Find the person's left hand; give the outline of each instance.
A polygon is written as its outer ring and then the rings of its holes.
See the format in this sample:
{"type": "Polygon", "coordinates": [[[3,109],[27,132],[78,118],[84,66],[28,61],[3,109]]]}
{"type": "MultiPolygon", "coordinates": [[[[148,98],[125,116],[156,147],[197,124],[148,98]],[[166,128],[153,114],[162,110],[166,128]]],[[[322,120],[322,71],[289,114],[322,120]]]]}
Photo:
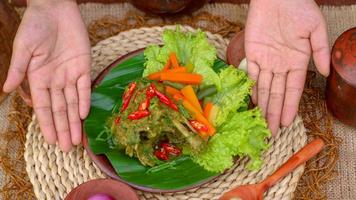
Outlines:
{"type": "Polygon", "coordinates": [[[266,116],[270,130],[275,135],[280,125],[287,126],[293,121],[297,112],[304,85],[308,65],[311,53],[313,54],[314,62],[319,72],[324,76],[328,76],[330,59],[329,48],[326,26],[326,23],[319,9],[314,0],[251,0],[245,32],[245,44],[247,63],[249,76],[256,81],[256,85],[253,90],[252,101],[261,108],[264,115],[266,116]]]}

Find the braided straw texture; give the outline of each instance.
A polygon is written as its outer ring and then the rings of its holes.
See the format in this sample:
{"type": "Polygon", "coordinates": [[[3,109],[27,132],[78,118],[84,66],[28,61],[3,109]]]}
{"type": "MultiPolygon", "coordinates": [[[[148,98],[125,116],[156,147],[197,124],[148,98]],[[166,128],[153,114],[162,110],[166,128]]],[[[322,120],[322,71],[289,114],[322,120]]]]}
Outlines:
{"type": "MultiPolygon", "coordinates": [[[[83,147],[77,147],[69,153],[63,153],[55,146],[51,146],[46,144],[40,131],[36,116],[33,116],[32,122],[30,123],[26,137],[25,151],[26,169],[34,188],[34,193],[39,200],[45,199],[52,200],[63,199],[73,188],[86,181],[93,179],[106,177],[88,156],[83,147]]],[[[264,154],[263,159],[265,164],[260,171],[249,171],[245,168],[249,159],[243,158],[233,167],[215,181],[209,183],[199,188],[192,189],[184,192],[162,194],[137,191],[141,199],[216,199],[224,192],[236,186],[243,184],[251,184],[259,182],[275,171],[282,164],[294,153],[306,144],[307,138],[301,117],[297,117],[292,125],[279,131],[277,137],[270,139],[270,149],[264,154]]],[[[172,29],[176,27],[172,26],[166,26],[164,27],[158,27],[134,29],[129,31],[123,32],[113,37],[104,40],[96,44],[92,49],[93,60],[92,67],[92,78],[96,77],[101,70],[102,70],[117,58],[134,50],[145,47],[151,44],[162,43],[161,36],[164,29],[172,29]]],[[[282,199],[284,200],[293,198],[293,193],[304,170],[304,166],[301,166],[278,183],[265,194],[265,199],[269,200],[282,199]]],[[[207,36],[212,44],[216,46],[219,57],[225,59],[225,50],[229,41],[219,36],[207,32],[207,36]]],[[[183,26],[181,30],[190,31],[194,31],[192,27],[183,26]]]]}

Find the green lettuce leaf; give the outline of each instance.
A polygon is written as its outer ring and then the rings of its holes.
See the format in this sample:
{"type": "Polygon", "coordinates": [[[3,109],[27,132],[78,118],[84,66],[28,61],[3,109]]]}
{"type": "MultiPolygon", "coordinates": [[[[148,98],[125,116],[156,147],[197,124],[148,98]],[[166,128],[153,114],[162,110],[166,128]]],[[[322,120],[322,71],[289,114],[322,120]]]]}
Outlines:
{"type": "Polygon", "coordinates": [[[220,92],[213,96],[212,99],[213,104],[219,107],[216,116],[213,120],[214,126],[218,127],[224,123],[229,117],[228,117],[230,113],[234,113],[238,110],[246,110],[248,106],[248,101],[246,101],[251,92],[251,89],[254,83],[254,81],[248,78],[247,74],[244,72],[235,68],[234,66],[230,66],[220,71],[219,76],[222,88],[220,92]]]}
{"type": "Polygon", "coordinates": [[[247,156],[250,158],[249,169],[256,169],[260,168],[262,164],[261,155],[269,146],[266,142],[266,138],[270,137],[270,132],[259,108],[255,108],[255,109],[242,112],[236,112],[231,115],[228,120],[223,126],[219,128],[218,133],[210,140],[208,145],[205,150],[198,155],[194,155],[194,161],[209,171],[218,172],[222,172],[226,169],[230,168],[234,163],[234,156],[241,156],[239,157],[247,156]]]}
{"type": "Polygon", "coordinates": [[[185,33],[181,31],[180,32],[179,27],[175,30],[168,30],[168,29],[163,32],[163,37],[164,45],[161,49],[158,45],[151,46],[146,49],[144,53],[146,61],[146,67],[143,74],[144,77],[154,72],[159,71],[163,69],[164,65],[167,61],[170,53],[175,52],[181,65],[185,66],[190,65],[194,66],[193,72],[199,74],[203,76],[202,87],[209,85],[216,85],[219,91],[220,87],[220,80],[218,74],[211,68],[216,58],[216,50],[214,46],[209,43],[205,34],[205,33],[200,30],[194,33],[191,32],[185,33]]]}
{"type": "Polygon", "coordinates": [[[169,56],[169,53],[164,51],[164,50],[157,45],[152,45],[150,46],[149,46],[145,49],[144,54],[146,61],[145,63],[146,67],[143,73],[143,75],[144,77],[152,73],[162,70],[169,56]]]}

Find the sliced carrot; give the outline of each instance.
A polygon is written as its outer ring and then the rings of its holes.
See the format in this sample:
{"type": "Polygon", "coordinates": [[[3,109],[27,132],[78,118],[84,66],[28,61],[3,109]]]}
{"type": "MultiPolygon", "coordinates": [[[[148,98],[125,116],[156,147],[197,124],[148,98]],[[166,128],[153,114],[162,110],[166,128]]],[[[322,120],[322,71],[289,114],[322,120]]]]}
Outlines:
{"type": "Polygon", "coordinates": [[[178,60],[176,54],[175,53],[171,53],[169,56],[170,60],[172,64],[173,68],[178,68],[179,66],[178,60]]]}
{"type": "Polygon", "coordinates": [[[182,103],[184,107],[188,110],[195,120],[196,120],[202,123],[207,126],[209,130],[208,133],[210,136],[214,135],[216,131],[215,129],[210,123],[203,115],[203,114],[199,112],[199,110],[192,105],[188,100],[184,99],[183,95],[177,94],[175,96],[174,94],[174,99],[179,100],[183,100],[182,103]]]}
{"type": "Polygon", "coordinates": [[[173,99],[175,99],[177,101],[183,100],[184,99],[183,94],[182,96],[180,92],[178,93],[177,93],[173,95],[173,99]]]}
{"type": "Polygon", "coordinates": [[[176,73],[183,73],[187,72],[187,69],[184,67],[177,67],[179,68],[170,69],[163,72],[176,73]]]}
{"type": "Polygon", "coordinates": [[[149,75],[148,76],[147,78],[151,80],[160,80],[161,78],[161,72],[156,72],[154,73],[153,73],[149,75]]]}
{"type": "Polygon", "coordinates": [[[171,65],[171,62],[169,57],[167,61],[167,62],[164,67],[162,71],[166,71],[169,70],[169,69],[171,65]]]}
{"type": "Polygon", "coordinates": [[[192,86],[190,85],[189,85],[185,86],[185,87],[181,89],[181,92],[185,98],[186,99],[202,113],[203,112],[198,99],[196,95],[192,86]]]}
{"type": "Polygon", "coordinates": [[[148,76],[147,78],[151,80],[160,80],[161,78],[161,73],[163,72],[172,73],[184,73],[188,70],[184,67],[180,67],[172,69],[169,69],[165,67],[164,68],[162,71],[162,72],[156,72],[149,75],[148,76]]]}
{"type": "Polygon", "coordinates": [[[186,73],[178,73],[166,72],[162,72],[161,75],[161,81],[168,81],[181,83],[188,84],[200,84],[202,81],[202,76],[198,74],[186,73]]]}
{"type": "Polygon", "coordinates": [[[165,89],[166,93],[171,95],[172,96],[176,95],[174,94],[179,94],[180,92],[180,91],[170,86],[165,86],[165,89]]]}
{"type": "Polygon", "coordinates": [[[211,102],[209,102],[205,105],[203,115],[204,113],[205,118],[209,119],[210,113],[212,109],[213,105],[211,102]]]}

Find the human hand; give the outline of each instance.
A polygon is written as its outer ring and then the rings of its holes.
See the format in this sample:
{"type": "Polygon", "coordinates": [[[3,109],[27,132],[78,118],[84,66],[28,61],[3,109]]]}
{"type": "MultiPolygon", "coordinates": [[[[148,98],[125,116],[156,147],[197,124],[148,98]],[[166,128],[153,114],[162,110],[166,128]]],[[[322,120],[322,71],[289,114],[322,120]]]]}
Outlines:
{"type": "Polygon", "coordinates": [[[6,92],[10,92],[17,88],[26,76],[29,83],[33,107],[39,121],[40,127],[46,141],[50,144],[54,144],[58,141],[60,148],[64,151],[69,151],[72,146],[80,143],[82,138],[81,121],[88,115],[90,104],[90,47],[86,28],[81,18],[78,7],[75,0],[29,0],[27,9],[21,23],[14,41],[12,57],[7,79],[3,89],[6,92]]]}
{"type": "Polygon", "coordinates": [[[326,23],[319,9],[314,0],[251,0],[245,32],[245,46],[248,70],[249,76],[257,82],[253,90],[252,101],[260,107],[264,115],[267,119],[269,128],[274,136],[280,125],[287,126],[293,121],[297,112],[304,85],[308,64],[312,52],[314,62],[319,72],[324,76],[328,76],[330,59],[329,48],[326,26],[326,23]]]}

